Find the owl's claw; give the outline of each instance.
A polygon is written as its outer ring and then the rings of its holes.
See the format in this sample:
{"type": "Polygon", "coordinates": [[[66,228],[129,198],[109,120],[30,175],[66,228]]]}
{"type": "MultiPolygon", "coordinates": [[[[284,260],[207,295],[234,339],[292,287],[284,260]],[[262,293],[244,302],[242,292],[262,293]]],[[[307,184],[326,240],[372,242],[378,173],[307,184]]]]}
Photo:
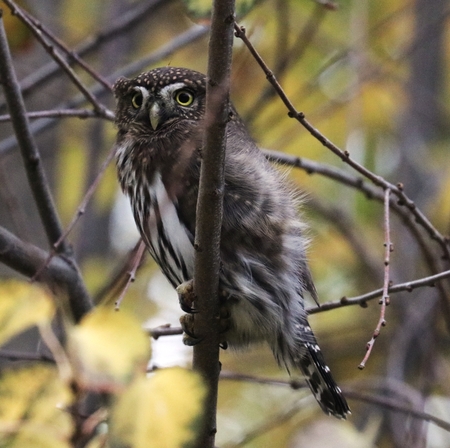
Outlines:
{"type": "MultiPolygon", "coordinates": [[[[205,338],[201,337],[198,337],[195,333],[194,327],[195,323],[195,316],[192,314],[186,314],[180,317],[180,323],[184,333],[183,336],[183,341],[184,345],[190,346],[194,346],[201,342],[205,338]]],[[[229,313],[225,306],[221,306],[220,311],[219,329],[219,333],[222,335],[228,331],[230,327],[229,317],[230,317],[229,313]]],[[[225,351],[228,347],[228,342],[224,339],[219,342],[220,349],[221,348],[225,351]]]]}
{"type": "Polygon", "coordinates": [[[191,314],[186,314],[180,317],[180,323],[184,333],[183,336],[183,341],[184,345],[190,346],[194,346],[201,342],[203,339],[196,336],[194,332],[194,316],[191,314]]]}
{"type": "Polygon", "coordinates": [[[193,305],[195,301],[196,297],[194,290],[194,284],[192,279],[187,281],[180,284],[176,289],[179,299],[180,306],[183,311],[187,313],[192,314],[197,313],[197,311],[193,305]]]}
{"type": "MultiPolygon", "coordinates": [[[[196,298],[193,280],[191,280],[184,282],[177,287],[176,290],[178,294],[180,306],[183,311],[188,314],[181,316],[180,321],[181,326],[184,332],[183,339],[183,343],[188,346],[192,346],[196,345],[204,339],[196,336],[194,329],[194,315],[198,311],[192,306],[196,298]]],[[[221,304],[219,314],[220,318],[219,323],[219,333],[222,335],[230,329],[230,314],[226,306],[226,293],[222,290],[219,296],[221,304]]],[[[220,347],[225,350],[229,346],[225,339],[220,341],[220,347]]]]}

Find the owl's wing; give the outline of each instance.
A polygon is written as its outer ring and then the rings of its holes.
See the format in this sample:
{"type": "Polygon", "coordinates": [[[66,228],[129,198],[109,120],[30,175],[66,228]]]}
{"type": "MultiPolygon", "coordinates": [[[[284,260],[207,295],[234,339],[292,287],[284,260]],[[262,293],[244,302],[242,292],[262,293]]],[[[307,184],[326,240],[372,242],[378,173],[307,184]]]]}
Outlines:
{"type": "MultiPolygon", "coordinates": [[[[262,276],[263,266],[275,271],[284,263],[279,257],[287,257],[282,253],[287,223],[291,219],[295,225],[296,249],[295,262],[298,266],[297,276],[302,289],[309,291],[312,297],[317,301],[317,295],[307,263],[302,244],[303,236],[299,233],[300,226],[288,187],[283,182],[282,177],[265,158],[250,136],[245,126],[236,114],[227,127],[227,145],[225,161],[225,178],[221,246],[222,276],[229,279],[226,283],[232,284],[233,272],[240,271],[249,278],[255,279],[262,276]]],[[[177,212],[180,220],[193,236],[195,235],[196,210],[200,169],[198,159],[193,157],[185,173],[189,184],[179,197],[177,212]]]]}

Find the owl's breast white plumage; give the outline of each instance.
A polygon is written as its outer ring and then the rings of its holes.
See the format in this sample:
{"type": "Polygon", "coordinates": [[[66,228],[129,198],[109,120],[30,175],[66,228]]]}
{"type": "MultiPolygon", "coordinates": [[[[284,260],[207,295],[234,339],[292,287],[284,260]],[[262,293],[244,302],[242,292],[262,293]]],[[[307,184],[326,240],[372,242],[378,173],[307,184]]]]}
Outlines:
{"type": "MultiPolygon", "coordinates": [[[[135,220],[141,235],[151,255],[163,270],[168,279],[176,287],[183,282],[193,278],[194,268],[194,256],[193,237],[178,216],[176,199],[170,198],[160,172],[155,170],[151,177],[144,176],[121,177],[120,182],[124,193],[129,196],[135,220]]],[[[137,171],[124,169],[126,164],[137,162],[129,155],[129,149],[124,145],[118,147],[116,153],[119,173],[128,173],[137,171]]]]}

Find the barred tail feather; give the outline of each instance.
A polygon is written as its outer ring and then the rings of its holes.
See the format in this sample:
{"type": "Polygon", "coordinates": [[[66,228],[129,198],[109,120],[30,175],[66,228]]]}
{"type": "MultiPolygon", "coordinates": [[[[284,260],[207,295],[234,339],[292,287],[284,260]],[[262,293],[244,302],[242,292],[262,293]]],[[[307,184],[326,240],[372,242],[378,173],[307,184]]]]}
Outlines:
{"type": "Polygon", "coordinates": [[[305,343],[306,352],[299,361],[298,366],[305,376],[306,381],[319,404],[325,413],[330,414],[338,418],[345,419],[350,410],[348,405],[340,389],[336,384],[326,363],[318,345],[313,343],[305,343]]]}

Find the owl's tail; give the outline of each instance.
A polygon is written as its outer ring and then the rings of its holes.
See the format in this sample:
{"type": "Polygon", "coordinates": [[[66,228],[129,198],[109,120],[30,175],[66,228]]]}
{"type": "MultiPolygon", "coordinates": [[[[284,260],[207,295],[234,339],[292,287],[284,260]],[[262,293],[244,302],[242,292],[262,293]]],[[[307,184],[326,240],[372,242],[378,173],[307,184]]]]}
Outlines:
{"type": "Polygon", "coordinates": [[[298,366],[304,375],[307,383],[320,406],[326,414],[332,415],[338,418],[345,419],[350,410],[348,405],[340,389],[335,382],[332,376],[329,368],[326,364],[319,346],[315,343],[308,342],[304,344],[306,351],[297,362],[298,366]]]}

